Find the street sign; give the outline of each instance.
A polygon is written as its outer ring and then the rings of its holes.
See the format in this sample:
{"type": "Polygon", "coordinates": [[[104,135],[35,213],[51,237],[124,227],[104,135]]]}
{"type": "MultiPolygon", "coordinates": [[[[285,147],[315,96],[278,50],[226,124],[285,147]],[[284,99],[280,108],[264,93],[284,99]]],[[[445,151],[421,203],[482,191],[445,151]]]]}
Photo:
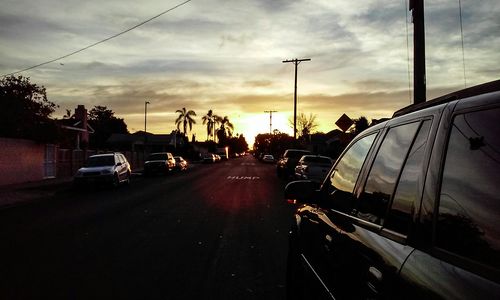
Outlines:
{"type": "Polygon", "coordinates": [[[334,123],[344,132],[346,132],[354,123],[354,121],[345,114],[344,114],[334,123]]]}

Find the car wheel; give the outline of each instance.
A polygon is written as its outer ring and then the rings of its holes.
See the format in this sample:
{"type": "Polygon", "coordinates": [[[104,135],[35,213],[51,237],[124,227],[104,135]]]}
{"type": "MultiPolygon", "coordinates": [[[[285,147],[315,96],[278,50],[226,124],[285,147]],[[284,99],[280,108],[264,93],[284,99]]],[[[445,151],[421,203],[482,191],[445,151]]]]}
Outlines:
{"type": "Polygon", "coordinates": [[[119,177],[117,173],[115,173],[113,177],[112,182],[113,187],[118,187],[120,183],[120,181],[119,177]]]}
{"type": "Polygon", "coordinates": [[[126,183],[128,185],[130,185],[131,177],[131,173],[129,172],[127,172],[127,176],[126,183]]]}

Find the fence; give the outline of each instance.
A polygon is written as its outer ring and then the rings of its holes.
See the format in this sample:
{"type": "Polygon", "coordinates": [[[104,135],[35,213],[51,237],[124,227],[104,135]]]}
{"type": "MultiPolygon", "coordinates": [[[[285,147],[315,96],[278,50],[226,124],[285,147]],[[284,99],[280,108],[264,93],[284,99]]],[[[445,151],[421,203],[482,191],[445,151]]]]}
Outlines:
{"type": "MultiPolygon", "coordinates": [[[[70,177],[74,175],[78,169],[84,166],[89,156],[97,154],[109,152],[110,151],[89,150],[61,149],[54,145],[38,144],[32,141],[19,139],[0,138],[0,185],[14,184],[42,180],[46,178],[59,178],[70,177]]],[[[141,152],[124,151],[123,153],[131,165],[132,170],[137,170],[142,168],[145,155],[141,152]]]]}

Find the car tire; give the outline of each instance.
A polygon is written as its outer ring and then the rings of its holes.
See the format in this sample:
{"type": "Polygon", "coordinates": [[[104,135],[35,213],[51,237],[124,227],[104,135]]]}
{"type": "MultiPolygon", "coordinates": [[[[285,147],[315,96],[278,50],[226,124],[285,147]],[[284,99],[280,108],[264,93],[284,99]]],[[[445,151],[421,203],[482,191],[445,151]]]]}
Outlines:
{"type": "Polygon", "coordinates": [[[117,173],[115,173],[112,180],[112,186],[114,187],[118,187],[120,183],[120,181],[119,177],[117,173]]]}
{"type": "Polygon", "coordinates": [[[131,173],[129,172],[127,172],[127,178],[125,183],[128,185],[130,185],[131,179],[131,173]]]}

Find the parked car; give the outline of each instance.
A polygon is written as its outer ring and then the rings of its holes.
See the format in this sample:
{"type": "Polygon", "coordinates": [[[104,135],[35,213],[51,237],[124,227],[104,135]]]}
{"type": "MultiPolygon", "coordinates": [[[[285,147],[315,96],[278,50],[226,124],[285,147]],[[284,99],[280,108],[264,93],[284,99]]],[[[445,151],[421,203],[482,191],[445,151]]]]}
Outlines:
{"type": "Polygon", "coordinates": [[[187,161],[185,160],[180,156],[175,156],[174,158],[176,163],[175,168],[177,170],[182,171],[187,169],[188,165],[187,161]]]}
{"type": "Polygon", "coordinates": [[[500,88],[500,80],[494,82],[467,89],[424,103],[410,106],[395,113],[392,119],[374,126],[359,134],[347,147],[335,163],[322,185],[308,180],[289,183],[285,189],[285,198],[290,202],[300,203],[294,215],[290,237],[287,273],[287,298],[296,299],[495,299],[500,295],[500,88]]]}
{"type": "Polygon", "coordinates": [[[287,178],[294,175],[296,165],[301,157],[305,155],[311,154],[311,152],[306,150],[293,149],[289,149],[285,151],[283,156],[277,163],[276,169],[278,177],[282,177],[287,178]]]}
{"type": "Polygon", "coordinates": [[[175,168],[176,164],[173,155],[169,152],[161,152],[155,153],[150,154],[144,164],[144,175],[147,176],[154,174],[167,174],[175,168]]]}
{"type": "Polygon", "coordinates": [[[295,179],[307,179],[318,182],[322,182],[325,178],[327,174],[330,170],[333,164],[333,162],[331,158],[325,156],[313,155],[303,155],[295,168],[295,179]]]}
{"type": "Polygon", "coordinates": [[[274,163],[275,161],[274,156],[269,154],[265,155],[264,155],[262,159],[263,162],[266,163],[274,163]]]}
{"type": "Polygon", "coordinates": [[[203,155],[203,162],[206,163],[212,163],[216,162],[216,159],[214,154],[210,153],[206,153],[204,154],[203,155]]]}
{"type": "Polygon", "coordinates": [[[130,183],[131,172],[131,168],[129,163],[123,154],[119,153],[109,153],[107,154],[102,154],[90,156],[86,162],[86,166],[79,169],[74,177],[74,183],[76,186],[80,186],[84,184],[108,184],[113,186],[117,186],[121,183],[130,183]]]}

